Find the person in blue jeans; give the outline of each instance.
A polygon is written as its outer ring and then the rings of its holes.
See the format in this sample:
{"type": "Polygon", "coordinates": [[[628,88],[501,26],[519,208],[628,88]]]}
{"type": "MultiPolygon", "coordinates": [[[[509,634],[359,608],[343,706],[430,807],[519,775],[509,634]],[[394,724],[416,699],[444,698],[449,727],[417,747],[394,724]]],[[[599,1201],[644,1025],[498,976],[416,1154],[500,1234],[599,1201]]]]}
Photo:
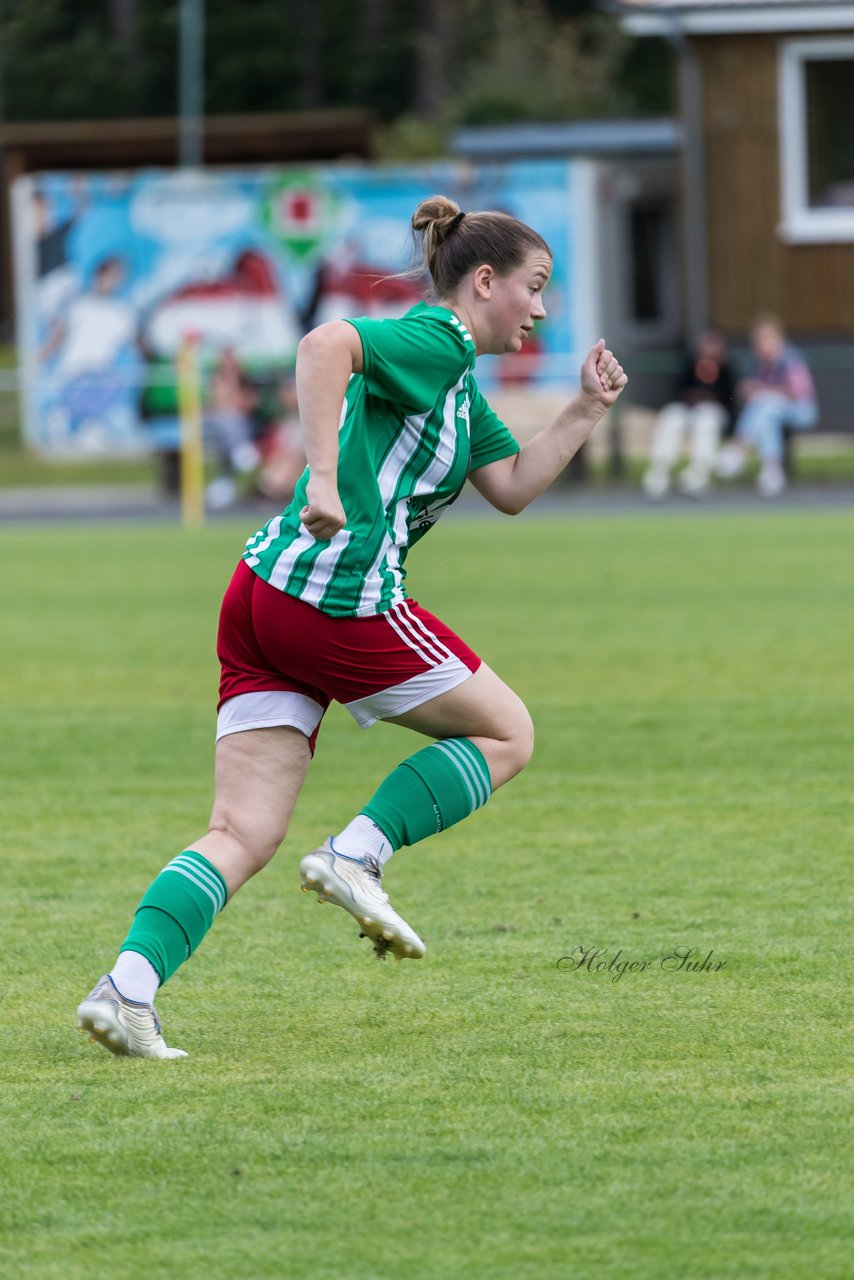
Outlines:
{"type": "Polygon", "coordinates": [[[738,415],[732,440],[721,449],[717,465],[717,473],[724,478],[734,477],[743,470],[749,450],[754,449],[761,463],[756,487],[763,497],[775,497],[785,489],[786,478],[782,463],[784,429],[810,430],[817,424],[818,408],[813,380],[802,354],[787,342],[783,328],[774,316],[761,316],[754,324],[751,335],[753,358],[748,375],[738,384],[738,395],[743,405],[738,415]]]}

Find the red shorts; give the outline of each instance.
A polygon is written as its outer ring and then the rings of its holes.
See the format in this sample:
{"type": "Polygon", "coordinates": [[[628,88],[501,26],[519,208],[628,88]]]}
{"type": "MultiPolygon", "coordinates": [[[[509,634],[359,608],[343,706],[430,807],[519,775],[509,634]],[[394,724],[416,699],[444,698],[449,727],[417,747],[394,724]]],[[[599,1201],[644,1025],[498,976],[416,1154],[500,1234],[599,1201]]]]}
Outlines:
{"type": "Polygon", "coordinates": [[[314,743],[322,717],[331,700],[342,702],[362,727],[401,714],[461,684],[479,667],[481,660],[452,630],[413,601],[405,601],[378,615],[359,617],[332,617],[266,583],[241,560],[224,597],[216,646],[221,667],[217,738],[249,729],[287,725],[299,728],[314,743]]]}

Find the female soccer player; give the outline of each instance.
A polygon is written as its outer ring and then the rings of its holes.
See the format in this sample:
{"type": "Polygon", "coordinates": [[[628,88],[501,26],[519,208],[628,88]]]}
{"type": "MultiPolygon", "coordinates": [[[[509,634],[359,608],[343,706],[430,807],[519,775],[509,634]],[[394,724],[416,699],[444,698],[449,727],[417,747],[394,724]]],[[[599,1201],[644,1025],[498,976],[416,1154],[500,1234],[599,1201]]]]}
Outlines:
{"type": "Polygon", "coordinates": [[[555,479],[626,385],[626,374],[600,339],[582,365],[579,393],[550,425],[521,449],[479,392],[472,372],[477,354],[518,352],[545,310],[541,299],[552,270],[552,253],[538,232],[502,212],[465,213],[444,196],[420,203],[411,221],[435,289],[436,305],[420,303],[399,320],[360,319],[322,324],[300,342],[295,376],[308,465],[289,507],[250,539],[223,601],[218,638],[221,673],[214,802],[208,833],[167,865],[146,891],[114,966],[78,1008],[78,1026],[114,1054],[160,1058],[186,1056],[164,1042],[153,1004],[157,989],[196,948],[226,901],[273,857],[283,840],[313,753],[321,718],[332,698],[344,704],[363,728],[385,719],[436,740],[397,766],[354,820],[300,862],[302,887],[351,913],[380,956],[420,958],[425,944],[393,908],[381,887],[382,868],[393,853],[467,817],[529,762],[533,741],[531,718],[519,697],[449,628],[406,595],[404,563],[409,550],[470,480],[490,504],[509,515],[520,512],[555,479]]]}

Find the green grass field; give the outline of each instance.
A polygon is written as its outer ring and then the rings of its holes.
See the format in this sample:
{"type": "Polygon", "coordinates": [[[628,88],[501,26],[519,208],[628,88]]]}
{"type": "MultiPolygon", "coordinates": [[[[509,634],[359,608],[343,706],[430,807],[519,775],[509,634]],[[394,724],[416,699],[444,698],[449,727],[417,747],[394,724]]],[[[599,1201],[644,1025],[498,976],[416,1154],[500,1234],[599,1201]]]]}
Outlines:
{"type": "Polygon", "coordinates": [[[417,739],[392,726],[361,733],[339,707],[330,712],[288,842],[270,868],[241,892],[158,1001],[168,1038],[192,1056],[166,1063],[111,1058],[75,1032],[74,1007],[111,960],[149,878],[204,828],[210,796],[216,608],[247,529],[219,524],[194,537],[166,527],[0,529],[2,576],[2,1085],[0,1274],[19,1280],[392,1280],[848,1280],[852,1273],[850,981],[854,585],[851,514],[806,512],[723,515],[664,512],[612,518],[448,519],[412,554],[412,593],[454,625],[529,702],[540,734],[533,765],[468,823],[394,857],[385,879],[393,901],[429,944],[423,962],[377,965],[349,917],[298,892],[299,856],[346,822],[417,739]],[[580,946],[649,965],[623,975],[557,966],[580,946]],[[660,961],[682,945],[726,963],[717,972],[663,971],[660,961]]]}

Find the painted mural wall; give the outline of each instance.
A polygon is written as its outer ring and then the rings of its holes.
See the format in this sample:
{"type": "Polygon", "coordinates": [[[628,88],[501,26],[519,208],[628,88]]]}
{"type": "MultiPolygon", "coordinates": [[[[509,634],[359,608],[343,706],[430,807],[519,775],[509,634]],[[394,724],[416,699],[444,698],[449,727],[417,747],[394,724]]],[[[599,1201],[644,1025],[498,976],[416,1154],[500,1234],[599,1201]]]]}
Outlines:
{"type": "Polygon", "coordinates": [[[251,399],[259,433],[275,420],[287,398],[297,345],[303,333],[325,320],[356,315],[397,316],[425,295],[425,280],[401,275],[413,262],[408,219],[419,200],[437,191],[450,195],[465,209],[504,209],[536,227],[554,249],[555,272],[545,299],[549,317],[520,356],[479,360],[478,377],[485,389],[498,384],[571,389],[584,351],[595,339],[588,253],[593,231],[583,163],[549,161],[477,167],[449,163],[408,168],[351,167],[143,172],[89,175],[48,173],[18,179],[13,198],[20,362],[24,375],[24,430],[30,446],[54,455],[123,454],[176,446],[178,430],[175,358],[188,335],[198,341],[205,397],[209,397],[223,362],[237,369],[251,399]]]}

